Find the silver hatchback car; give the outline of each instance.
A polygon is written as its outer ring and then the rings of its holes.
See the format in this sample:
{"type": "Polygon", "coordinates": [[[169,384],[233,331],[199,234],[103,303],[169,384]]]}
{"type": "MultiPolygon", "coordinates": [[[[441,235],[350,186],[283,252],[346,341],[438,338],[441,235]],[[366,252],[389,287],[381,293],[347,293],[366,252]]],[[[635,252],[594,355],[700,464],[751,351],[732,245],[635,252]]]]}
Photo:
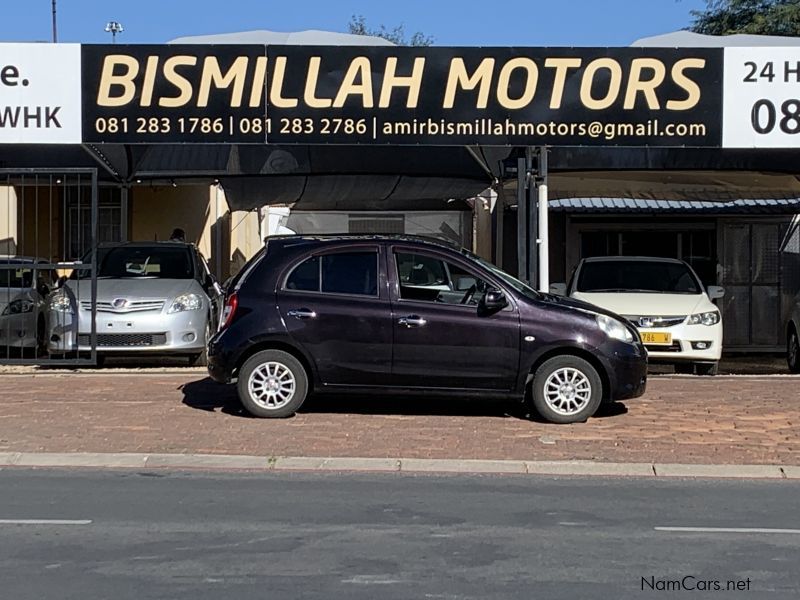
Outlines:
{"type": "MultiPolygon", "coordinates": [[[[182,355],[188,357],[192,364],[205,364],[206,343],[216,328],[221,290],[211,274],[206,263],[193,244],[179,242],[135,242],[99,247],[97,255],[97,302],[96,311],[97,351],[101,360],[107,355],[182,355]]],[[[89,352],[91,348],[91,281],[88,270],[77,268],[48,299],[48,352],[53,355],[89,352]]]]}

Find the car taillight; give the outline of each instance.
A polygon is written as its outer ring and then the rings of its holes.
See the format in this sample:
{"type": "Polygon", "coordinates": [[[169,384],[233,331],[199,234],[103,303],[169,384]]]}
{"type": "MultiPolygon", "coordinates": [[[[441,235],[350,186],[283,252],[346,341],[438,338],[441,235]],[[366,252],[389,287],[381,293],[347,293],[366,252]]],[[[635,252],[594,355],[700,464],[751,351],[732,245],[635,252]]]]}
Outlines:
{"type": "Polygon", "coordinates": [[[220,321],[219,331],[221,331],[229,326],[233,319],[238,306],[238,295],[234,292],[227,297],[220,321]]]}

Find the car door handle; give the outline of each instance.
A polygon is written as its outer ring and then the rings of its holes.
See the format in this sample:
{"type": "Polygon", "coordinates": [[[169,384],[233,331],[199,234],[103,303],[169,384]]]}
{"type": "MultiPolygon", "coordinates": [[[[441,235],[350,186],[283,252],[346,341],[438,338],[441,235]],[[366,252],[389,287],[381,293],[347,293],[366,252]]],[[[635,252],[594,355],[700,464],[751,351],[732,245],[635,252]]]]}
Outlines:
{"type": "Polygon", "coordinates": [[[300,309],[295,309],[287,311],[287,316],[299,319],[309,319],[314,318],[317,316],[315,311],[305,308],[300,309]]]}
{"type": "Polygon", "coordinates": [[[398,324],[405,327],[410,328],[422,327],[428,322],[423,318],[417,315],[407,315],[409,316],[402,317],[398,319],[398,324]]]}

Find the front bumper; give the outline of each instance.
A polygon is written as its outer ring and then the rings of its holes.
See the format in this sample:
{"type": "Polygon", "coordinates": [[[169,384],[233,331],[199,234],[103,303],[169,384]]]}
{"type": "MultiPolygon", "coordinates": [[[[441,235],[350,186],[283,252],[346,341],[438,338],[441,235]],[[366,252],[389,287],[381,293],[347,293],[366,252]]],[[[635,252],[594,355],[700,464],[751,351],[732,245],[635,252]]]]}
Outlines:
{"type": "Polygon", "coordinates": [[[722,349],[723,326],[721,322],[711,326],[682,324],[667,328],[639,330],[644,331],[671,334],[672,345],[646,345],[650,361],[663,363],[698,362],[716,362],[720,360],[722,349]],[[696,349],[691,345],[698,342],[710,342],[710,347],[703,349],[696,349]]]}
{"type": "MultiPolygon", "coordinates": [[[[97,351],[105,353],[193,354],[202,352],[205,348],[205,335],[208,317],[204,311],[185,311],[168,315],[164,310],[129,313],[112,313],[98,312],[96,317],[97,351]]],[[[91,352],[91,311],[80,310],[76,319],[74,313],[51,311],[47,339],[48,353],[91,352]]]]}
{"type": "Polygon", "coordinates": [[[648,356],[644,346],[638,343],[630,344],[617,341],[609,341],[597,355],[603,364],[608,378],[609,389],[605,395],[604,401],[613,401],[631,399],[641,396],[645,393],[647,384],[647,372],[648,356]]]}
{"type": "Polygon", "coordinates": [[[0,315],[0,348],[35,348],[37,344],[36,332],[37,326],[37,316],[32,312],[19,314],[0,315]]]}

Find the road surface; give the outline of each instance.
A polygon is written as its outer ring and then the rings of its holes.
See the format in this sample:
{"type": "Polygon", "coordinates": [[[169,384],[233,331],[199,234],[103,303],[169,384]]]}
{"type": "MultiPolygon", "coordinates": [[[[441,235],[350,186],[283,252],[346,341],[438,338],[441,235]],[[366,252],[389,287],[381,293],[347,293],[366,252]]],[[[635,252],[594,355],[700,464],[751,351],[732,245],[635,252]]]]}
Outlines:
{"type": "Polygon", "coordinates": [[[711,597],[796,598],[800,587],[800,483],[772,482],[536,478],[531,476],[444,476],[309,474],[268,474],[69,471],[0,471],[0,597],[11,600],[164,599],[364,599],[427,598],[611,599],[688,596],[677,586],[711,597]]]}

